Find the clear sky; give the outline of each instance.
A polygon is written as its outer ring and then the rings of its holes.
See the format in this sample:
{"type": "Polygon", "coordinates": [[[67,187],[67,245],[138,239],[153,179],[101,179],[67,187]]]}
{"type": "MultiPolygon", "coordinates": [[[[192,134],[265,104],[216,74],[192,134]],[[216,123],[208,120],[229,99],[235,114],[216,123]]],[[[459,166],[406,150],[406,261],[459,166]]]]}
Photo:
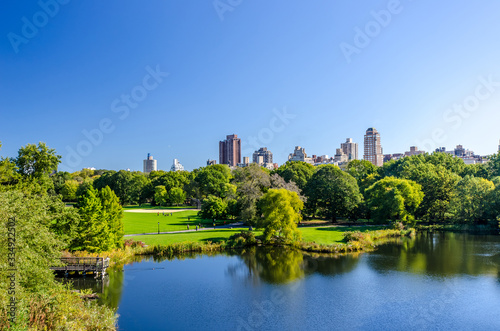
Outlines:
{"type": "Polygon", "coordinates": [[[500,114],[500,1],[494,0],[477,2],[461,0],[439,2],[427,0],[375,1],[278,0],[132,1],[128,0],[88,1],[53,0],[29,1],[3,0],[0,5],[0,139],[3,144],[0,156],[15,157],[19,148],[29,143],[45,142],[64,157],[60,170],[73,171],[86,167],[142,170],[142,161],[149,152],[157,159],[159,168],[168,170],[176,157],[189,170],[205,165],[207,159],[218,159],[218,142],[233,132],[243,139],[243,156],[250,156],[257,147],[267,146],[274,154],[275,162],[284,163],[296,145],[304,146],[308,154],[331,155],[348,136],[359,143],[361,158],[364,132],[374,126],[381,134],[384,153],[405,152],[413,145],[429,150],[442,145],[450,149],[459,143],[481,155],[495,153],[498,149],[500,114]]]}

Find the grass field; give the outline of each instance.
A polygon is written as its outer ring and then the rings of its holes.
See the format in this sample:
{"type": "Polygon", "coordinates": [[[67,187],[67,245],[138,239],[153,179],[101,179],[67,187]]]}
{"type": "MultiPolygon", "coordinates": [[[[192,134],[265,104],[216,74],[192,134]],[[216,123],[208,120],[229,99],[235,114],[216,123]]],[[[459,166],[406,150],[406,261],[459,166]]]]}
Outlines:
{"type": "MultiPolygon", "coordinates": [[[[212,226],[213,220],[200,219],[197,215],[197,211],[182,211],[180,212],[173,212],[172,215],[164,216],[161,212],[158,217],[157,213],[136,213],[124,212],[124,219],[123,217],[125,234],[135,234],[157,232],[158,230],[158,221],[160,224],[160,232],[187,230],[188,223],[193,230],[195,226],[201,223],[203,227],[207,227],[212,226]]],[[[221,225],[224,221],[216,221],[216,224],[221,225]]]]}
{"type": "MultiPolygon", "coordinates": [[[[171,216],[163,216],[163,214],[151,213],[140,213],[124,212],[124,229],[126,234],[154,233],[158,231],[158,221],[160,224],[160,232],[179,231],[187,229],[187,225],[190,224],[190,229],[194,229],[196,225],[201,223],[203,227],[211,227],[214,220],[201,219],[197,214],[198,210],[188,211],[173,212],[171,216]]],[[[178,242],[193,241],[199,242],[227,240],[233,234],[241,231],[241,229],[218,229],[194,232],[174,234],[152,235],[128,237],[125,239],[132,239],[142,241],[148,244],[169,244],[178,242]]],[[[305,242],[314,242],[320,244],[330,244],[342,242],[345,231],[359,231],[363,232],[381,229],[385,227],[363,226],[318,226],[316,227],[300,227],[299,229],[302,233],[302,240],[305,242]]],[[[216,225],[222,225],[225,221],[217,221],[216,225]]],[[[125,209],[137,209],[138,207],[125,207],[125,209]]],[[[255,234],[259,236],[263,232],[256,231],[255,234]]]]}
{"type": "MultiPolygon", "coordinates": [[[[206,241],[217,242],[223,240],[227,240],[232,234],[238,233],[242,231],[242,229],[221,229],[217,230],[207,230],[195,232],[172,234],[154,235],[150,235],[127,237],[124,239],[132,239],[136,241],[141,241],[149,245],[161,244],[164,245],[183,242],[189,241],[200,242],[208,242],[206,241]]],[[[254,231],[255,235],[260,235],[263,233],[259,231],[254,231]]]]}
{"type": "Polygon", "coordinates": [[[302,233],[302,240],[305,242],[314,242],[320,244],[330,244],[342,242],[343,238],[344,232],[349,231],[358,231],[362,232],[378,230],[385,227],[363,226],[346,227],[342,226],[329,226],[327,227],[304,227],[299,229],[302,233]]]}

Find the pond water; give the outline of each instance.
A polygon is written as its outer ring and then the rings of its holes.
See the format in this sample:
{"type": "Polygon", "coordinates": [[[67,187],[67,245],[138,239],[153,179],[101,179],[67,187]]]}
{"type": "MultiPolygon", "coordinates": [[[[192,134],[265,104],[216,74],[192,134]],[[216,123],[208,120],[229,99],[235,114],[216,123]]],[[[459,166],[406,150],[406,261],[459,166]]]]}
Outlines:
{"type": "Polygon", "coordinates": [[[374,330],[419,330],[423,329],[444,330],[500,330],[500,236],[484,236],[450,233],[421,234],[414,240],[406,239],[380,246],[375,252],[356,255],[338,256],[313,255],[279,248],[256,248],[232,254],[189,256],[162,261],[150,258],[124,266],[124,271],[111,271],[102,288],[104,303],[118,308],[120,330],[374,330]]]}

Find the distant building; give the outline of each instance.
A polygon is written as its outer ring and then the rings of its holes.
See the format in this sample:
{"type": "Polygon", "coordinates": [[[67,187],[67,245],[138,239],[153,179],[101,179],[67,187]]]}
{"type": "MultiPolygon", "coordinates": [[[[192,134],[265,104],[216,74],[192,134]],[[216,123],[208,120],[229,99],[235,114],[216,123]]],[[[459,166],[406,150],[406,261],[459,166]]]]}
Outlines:
{"type": "Polygon", "coordinates": [[[406,156],[404,153],[395,153],[393,154],[388,154],[384,155],[383,161],[384,163],[393,160],[398,160],[406,156]]]}
{"type": "Polygon", "coordinates": [[[216,164],[216,160],[207,160],[207,165],[206,163],[207,166],[214,165],[216,164]]]}
{"type": "Polygon", "coordinates": [[[273,155],[271,151],[270,151],[265,147],[263,147],[253,153],[253,163],[263,164],[264,163],[273,163],[273,155]]]}
{"type": "Polygon", "coordinates": [[[149,173],[153,171],[157,171],[157,160],[155,160],[154,161],[153,156],[151,156],[149,152],[146,160],[143,160],[143,172],[145,173],[149,173]]]}
{"type": "Polygon", "coordinates": [[[173,164],[171,168],[171,171],[184,171],[184,167],[179,163],[178,159],[174,159],[173,162],[173,164]]]}
{"type": "Polygon", "coordinates": [[[238,135],[234,134],[232,135],[228,135],[224,141],[219,141],[219,163],[228,165],[234,167],[241,163],[241,139],[236,136],[238,135]]]}
{"type": "Polygon", "coordinates": [[[383,164],[384,157],[382,148],[381,143],[380,133],[374,128],[369,128],[366,132],[364,139],[364,159],[370,162],[376,166],[382,166],[383,164]]]}
{"type": "Polygon", "coordinates": [[[405,152],[405,156],[409,156],[425,154],[425,151],[418,150],[418,147],[414,146],[411,146],[410,149],[410,151],[405,152]]]}
{"type": "Polygon", "coordinates": [[[303,148],[300,146],[296,146],[293,153],[291,154],[289,154],[288,160],[291,161],[300,161],[313,164],[314,163],[313,158],[308,158],[304,148],[303,148]]]}
{"type": "Polygon", "coordinates": [[[345,154],[342,148],[338,148],[337,150],[336,148],[336,153],[334,158],[334,162],[339,163],[344,163],[349,161],[349,158],[347,154],[345,154]]]}
{"type": "Polygon", "coordinates": [[[344,154],[348,156],[348,161],[357,160],[358,158],[358,144],[353,142],[351,138],[347,138],[345,143],[341,143],[341,148],[344,154]]]}
{"type": "Polygon", "coordinates": [[[248,165],[250,163],[249,158],[250,157],[243,157],[243,164],[248,165]]]}

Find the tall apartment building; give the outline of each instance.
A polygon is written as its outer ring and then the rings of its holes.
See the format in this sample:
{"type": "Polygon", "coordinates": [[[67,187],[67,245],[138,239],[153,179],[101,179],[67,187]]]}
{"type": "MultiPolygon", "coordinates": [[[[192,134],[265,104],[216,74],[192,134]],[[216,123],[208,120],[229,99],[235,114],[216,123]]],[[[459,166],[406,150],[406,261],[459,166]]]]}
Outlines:
{"type": "Polygon", "coordinates": [[[382,166],[383,164],[384,157],[381,144],[380,133],[374,128],[369,128],[366,132],[364,139],[364,160],[369,161],[376,166],[382,166]]]}
{"type": "Polygon", "coordinates": [[[344,154],[346,154],[348,158],[348,161],[357,160],[358,158],[358,144],[353,142],[351,138],[347,138],[345,143],[341,143],[341,148],[344,154]]]}
{"type": "Polygon", "coordinates": [[[273,163],[273,155],[271,151],[270,151],[265,147],[263,147],[253,153],[253,163],[263,164],[266,163],[273,163]]]}
{"type": "Polygon", "coordinates": [[[151,156],[149,152],[146,160],[143,160],[143,172],[145,173],[149,173],[153,171],[157,171],[157,160],[155,160],[154,161],[153,156],[151,156]]]}
{"type": "Polygon", "coordinates": [[[173,164],[171,168],[171,171],[184,171],[184,167],[183,166],[178,160],[179,159],[174,159],[173,162],[173,164]]]}
{"type": "Polygon", "coordinates": [[[219,164],[225,164],[230,166],[235,167],[241,162],[241,139],[236,136],[238,135],[234,134],[232,135],[228,135],[224,141],[219,142],[219,164]]]}

